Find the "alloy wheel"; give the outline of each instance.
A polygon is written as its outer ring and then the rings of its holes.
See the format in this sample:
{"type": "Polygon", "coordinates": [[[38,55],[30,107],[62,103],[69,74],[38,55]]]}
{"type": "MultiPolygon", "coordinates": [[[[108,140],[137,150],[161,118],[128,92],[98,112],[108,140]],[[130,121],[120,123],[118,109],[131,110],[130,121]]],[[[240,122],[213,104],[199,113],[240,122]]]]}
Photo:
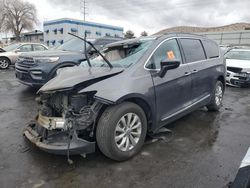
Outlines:
{"type": "Polygon", "coordinates": [[[133,149],[136,146],[140,139],[142,131],[142,123],[138,115],[134,113],[128,113],[121,117],[116,126],[115,133],[115,142],[117,147],[122,151],[129,151],[133,149]]]}
{"type": "Polygon", "coordinates": [[[8,68],[9,65],[7,60],[5,59],[0,59],[0,68],[4,69],[8,68]]]}
{"type": "Polygon", "coordinates": [[[217,85],[215,93],[215,102],[217,106],[220,106],[222,102],[223,94],[223,90],[221,85],[217,85]]]}

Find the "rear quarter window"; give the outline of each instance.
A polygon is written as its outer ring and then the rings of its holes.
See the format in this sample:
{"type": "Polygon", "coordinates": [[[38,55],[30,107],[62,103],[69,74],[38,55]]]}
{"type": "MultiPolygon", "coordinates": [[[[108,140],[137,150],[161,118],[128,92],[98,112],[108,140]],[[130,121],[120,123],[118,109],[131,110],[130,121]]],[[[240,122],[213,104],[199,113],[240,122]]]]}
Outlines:
{"type": "Polygon", "coordinates": [[[215,58],[219,57],[219,48],[217,44],[213,41],[207,40],[203,40],[202,42],[205,50],[206,52],[207,58],[212,59],[210,58],[215,58]]]}
{"type": "Polygon", "coordinates": [[[189,63],[197,61],[205,60],[206,58],[204,50],[200,40],[198,39],[188,39],[184,38],[186,39],[180,39],[180,42],[182,46],[185,58],[187,63],[189,63]]]}

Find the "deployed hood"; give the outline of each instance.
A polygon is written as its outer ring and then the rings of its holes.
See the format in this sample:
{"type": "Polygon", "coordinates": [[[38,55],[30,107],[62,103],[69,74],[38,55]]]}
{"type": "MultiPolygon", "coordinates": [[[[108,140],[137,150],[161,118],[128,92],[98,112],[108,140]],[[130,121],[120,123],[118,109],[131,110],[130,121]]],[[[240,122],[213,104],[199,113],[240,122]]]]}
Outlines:
{"type": "Polygon", "coordinates": [[[70,67],[64,68],[59,71],[57,76],[45,84],[38,92],[43,92],[59,90],[70,88],[71,88],[77,85],[82,84],[88,86],[102,80],[116,75],[120,73],[125,69],[121,68],[114,68],[110,69],[110,68],[99,67],[87,68],[79,66],[74,66],[76,67],[70,67]]]}
{"type": "Polygon", "coordinates": [[[227,59],[226,62],[226,66],[228,67],[241,68],[243,72],[250,72],[250,60],[241,60],[231,59],[227,59]]]}
{"type": "Polygon", "coordinates": [[[78,55],[84,55],[83,53],[79,52],[67,51],[52,49],[53,50],[38,51],[32,52],[28,52],[22,53],[22,56],[35,57],[53,57],[57,56],[78,55]]]}

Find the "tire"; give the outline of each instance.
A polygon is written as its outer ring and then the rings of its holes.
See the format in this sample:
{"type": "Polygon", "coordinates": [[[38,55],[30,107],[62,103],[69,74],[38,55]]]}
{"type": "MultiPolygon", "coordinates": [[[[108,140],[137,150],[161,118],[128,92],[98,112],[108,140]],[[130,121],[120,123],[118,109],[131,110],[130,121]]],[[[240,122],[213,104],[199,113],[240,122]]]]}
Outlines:
{"type": "Polygon", "coordinates": [[[0,69],[5,69],[9,68],[10,64],[11,63],[9,59],[4,57],[0,57],[0,69]]]}
{"type": "Polygon", "coordinates": [[[123,161],[127,160],[135,155],[139,152],[142,147],[144,143],[147,131],[147,121],[146,116],[143,110],[137,105],[133,103],[129,102],[125,102],[118,105],[113,106],[109,107],[104,111],[99,120],[96,131],[96,136],[97,144],[102,153],[108,157],[114,160],[119,161],[123,161]],[[131,128],[124,123],[129,121],[130,118],[130,122],[131,128]]]}
{"type": "Polygon", "coordinates": [[[218,80],[217,81],[211,98],[211,102],[207,105],[207,107],[209,111],[219,111],[219,110],[222,106],[222,102],[224,91],[224,87],[222,82],[218,80]]]}

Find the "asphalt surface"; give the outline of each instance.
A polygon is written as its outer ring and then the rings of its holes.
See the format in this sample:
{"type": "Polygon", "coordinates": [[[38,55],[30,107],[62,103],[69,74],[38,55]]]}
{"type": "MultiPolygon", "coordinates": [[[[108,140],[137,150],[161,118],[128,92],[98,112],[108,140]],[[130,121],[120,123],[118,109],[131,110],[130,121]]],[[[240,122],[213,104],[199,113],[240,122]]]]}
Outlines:
{"type": "Polygon", "coordinates": [[[71,157],[74,161],[74,165],[69,166],[65,156],[57,156],[43,152],[36,148],[23,137],[22,131],[28,121],[34,118],[37,112],[35,100],[36,91],[29,88],[17,82],[14,75],[14,69],[5,71],[0,70],[0,187],[87,187],[151,187],[191,187],[189,188],[202,187],[208,188],[215,187],[226,187],[229,182],[234,180],[240,164],[250,144],[250,89],[227,88],[223,102],[224,106],[219,113],[206,112],[206,109],[200,109],[175,122],[168,126],[173,132],[173,134],[165,134],[166,140],[162,140],[152,143],[150,139],[144,146],[141,152],[137,156],[130,160],[122,163],[115,162],[103,156],[99,151],[84,158],[80,156],[71,157]]]}

